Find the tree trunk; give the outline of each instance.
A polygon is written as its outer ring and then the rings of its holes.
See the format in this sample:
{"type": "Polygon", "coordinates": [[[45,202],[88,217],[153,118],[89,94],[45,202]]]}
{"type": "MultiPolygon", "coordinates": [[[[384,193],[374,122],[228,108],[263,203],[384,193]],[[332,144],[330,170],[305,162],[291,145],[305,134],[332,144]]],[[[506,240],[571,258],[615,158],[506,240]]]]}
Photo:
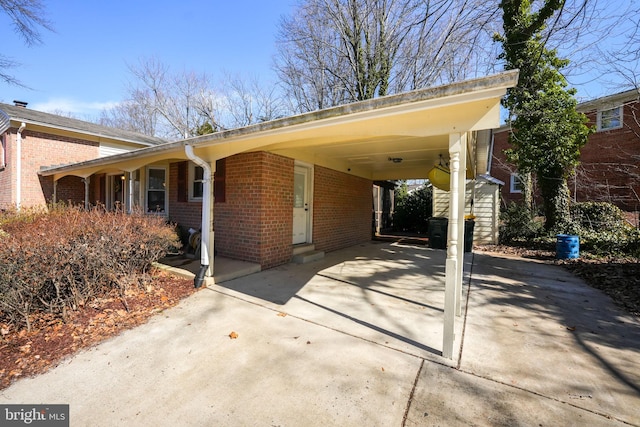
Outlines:
{"type": "Polygon", "coordinates": [[[566,227],[570,221],[570,194],[566,179],[559,177],[543,177],[538,174],[538,182],[542,194],[545,217],[545,227],[547,231],[566,232],[566,227]]]}

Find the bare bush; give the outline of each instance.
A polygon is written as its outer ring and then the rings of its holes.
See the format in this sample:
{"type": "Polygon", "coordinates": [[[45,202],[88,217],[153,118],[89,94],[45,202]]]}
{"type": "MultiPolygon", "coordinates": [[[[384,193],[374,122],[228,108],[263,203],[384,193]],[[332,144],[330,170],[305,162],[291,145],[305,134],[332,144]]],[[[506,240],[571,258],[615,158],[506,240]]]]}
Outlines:
{"type": "Polygon", "coordinates": [[[142,284],[149,279],[150,267],[172,247],[179,244],[174,229],[165,223],[163,218],[136,213],[128,215],[121,212],[106,212],[100,209],[85,211],[72,207],[56,207],[49,213],[30,211],[23,213],[6,213],[0,216],[0,229],[4,232],[0,249],[0,259],[6,260],[0,267],[0,318],[10,322],[23,322],[29,328],[29,315],[35,311],[46,311],[65,317],[66,313],[86,304],[90,300],[113,291],[118,293],[126,306],[125,293],[129,287],[142,284]]]}

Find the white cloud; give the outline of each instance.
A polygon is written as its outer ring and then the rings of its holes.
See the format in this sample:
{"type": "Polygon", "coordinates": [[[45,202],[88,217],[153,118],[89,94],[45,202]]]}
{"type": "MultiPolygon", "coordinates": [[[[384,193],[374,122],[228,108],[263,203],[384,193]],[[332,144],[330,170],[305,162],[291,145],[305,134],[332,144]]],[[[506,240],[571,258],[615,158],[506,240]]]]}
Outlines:
{"type": "Polygon", "coordinates": [[[33,104],[29,104],[29,108],[40,111],[61,114],[69,114],[75,117],[98,117],[103,110],[112,108],[118,104],[118,102],[112,101],[98,102],[100,101],[92,102],[83,101],[67,98],[53,98],[43,102],[34,102],[33,104]]]}

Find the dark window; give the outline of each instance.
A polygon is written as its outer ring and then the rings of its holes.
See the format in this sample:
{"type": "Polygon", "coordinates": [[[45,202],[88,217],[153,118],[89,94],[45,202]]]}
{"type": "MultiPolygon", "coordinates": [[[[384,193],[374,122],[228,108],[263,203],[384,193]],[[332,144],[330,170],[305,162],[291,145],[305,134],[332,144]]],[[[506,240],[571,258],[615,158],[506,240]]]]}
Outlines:
{"type": "Polygon", "coordinates": [[[194,165],[193,171],[192,190],[191,198],[196,199],[201,199],[203,196],[203,187],[204,171],[203,167],[194,165]]]}

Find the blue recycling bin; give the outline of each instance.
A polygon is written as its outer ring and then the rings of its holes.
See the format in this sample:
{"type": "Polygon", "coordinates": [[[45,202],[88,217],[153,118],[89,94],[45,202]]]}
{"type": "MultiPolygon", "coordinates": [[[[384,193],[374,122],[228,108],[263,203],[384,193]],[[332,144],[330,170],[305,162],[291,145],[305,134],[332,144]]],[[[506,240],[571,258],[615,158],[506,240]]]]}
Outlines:
{"type": "Polygon", "coordinates": [[[556,259],[574,259],[579,258],[579,236],[575,235],[559,234],[557,235],[556,250],[556,259]]]}

